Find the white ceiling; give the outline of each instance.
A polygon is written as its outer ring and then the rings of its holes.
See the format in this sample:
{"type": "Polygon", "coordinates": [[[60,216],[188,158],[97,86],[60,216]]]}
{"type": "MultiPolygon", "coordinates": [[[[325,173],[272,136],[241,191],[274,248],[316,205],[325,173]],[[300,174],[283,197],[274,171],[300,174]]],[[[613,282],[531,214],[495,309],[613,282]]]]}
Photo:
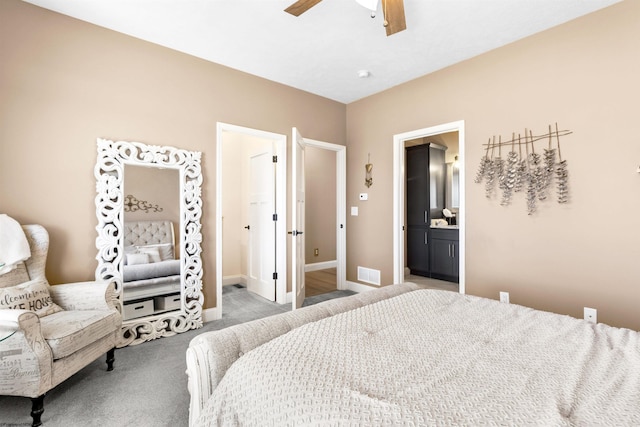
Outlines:
{"type": "Polygon", "coordinates": [[[404,0],[407,30],[386,38],[381,13],[372,19],[369,11],[352,0],[325,0],[297,18],[282,11],[296,0],[24,0],[30,3],[104,27],[220,64],[344,103],[349,103],[496,48],[610,5],[622,0],[404,0]],[[370,78],[358,78],[359,70],[369,70],[370,78]]]}

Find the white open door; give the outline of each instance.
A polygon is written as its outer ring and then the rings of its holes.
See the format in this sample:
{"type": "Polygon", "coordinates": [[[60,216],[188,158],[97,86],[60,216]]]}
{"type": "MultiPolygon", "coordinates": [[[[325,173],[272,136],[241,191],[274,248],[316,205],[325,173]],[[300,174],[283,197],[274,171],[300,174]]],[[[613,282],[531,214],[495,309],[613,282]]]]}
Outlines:
{"type": "Polygon", "coordinates": [[[249,159],[250,170],[249,175],[249,224],[244,227],[248,229],[247,280],[247,289],[271,301],[276,300],[274,274],[276,261],[275,246],[275,228],[273,218],[275,209],[274,172],[273,154],[271,150],[251,155],[249,159]]]}
{"type": "Polygon", "coordinates": [[[292,243],[291,249],[292,257],[292,290],[293,294],[292,303],[292,309],[296,309],[302,307],[305,296],[305,238],[304,234],[305,214],[305,193],[304,152],[304,140],[295,126],[292,131],[292,199],[294,202],[291,209],[292,243]]]}

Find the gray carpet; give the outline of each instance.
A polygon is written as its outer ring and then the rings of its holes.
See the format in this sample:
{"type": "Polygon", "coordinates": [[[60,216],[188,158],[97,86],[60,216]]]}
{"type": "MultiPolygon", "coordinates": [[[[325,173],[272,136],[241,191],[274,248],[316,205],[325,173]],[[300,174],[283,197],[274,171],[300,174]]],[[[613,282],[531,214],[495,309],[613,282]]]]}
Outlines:
{"type": "MultiPolygon", "coordinates": [[[[203,328],[174,336],[116,350],[115,357],[115,370],[107,372],[104,357],[94,362],[47,393],[42,420],[45,427],[93,426],[109,427],[150,426],[188,426],[189,396],[187,388],[185,353],[191,339],[200,333],[220,329],[259,318],[290,311],[290,304],[279,305],[247,292],[246,289],[232,285],[223,287],[223,319],[206,323],[203,328]]],[[[0,396],[0,426],[31,426],[31,403],[29,399],[10,396],[0,396]]],[[[304,305],[310,305],[325,300],[355,294],[351,291],[337,291],[331,293],[307,298],[304,305]]]]}

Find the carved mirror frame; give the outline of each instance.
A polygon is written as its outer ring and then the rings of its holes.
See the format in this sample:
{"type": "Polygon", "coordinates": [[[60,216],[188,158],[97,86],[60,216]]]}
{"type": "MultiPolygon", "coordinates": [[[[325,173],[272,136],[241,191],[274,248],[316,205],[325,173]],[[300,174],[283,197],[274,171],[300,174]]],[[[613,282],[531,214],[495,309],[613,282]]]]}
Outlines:
{"type": "Polygon", "coordinates": [[[201,246],[202,238],[200,221],[202,213],[201,186],[202,182],[201,165],[201,153],[167,146],[155,146],[138,142],[116,141],[97,138],[97,161],[94,171],[97,195],[95,200],[98,223],[96,229],[98,233],[96,240],[98,266],[95,275],[97,280],[114,281],[119,309],[122,313],[123,297],[124,226],[123,217],[125,195],[123,191],[125,165],[153,166],[178,169],[180,177],[180,217],[179,234],[181,290],[181,310],[123,321],[121,341],[119,347],[133,345],[202,327],[202,308],[203,304],[201,246]]]}

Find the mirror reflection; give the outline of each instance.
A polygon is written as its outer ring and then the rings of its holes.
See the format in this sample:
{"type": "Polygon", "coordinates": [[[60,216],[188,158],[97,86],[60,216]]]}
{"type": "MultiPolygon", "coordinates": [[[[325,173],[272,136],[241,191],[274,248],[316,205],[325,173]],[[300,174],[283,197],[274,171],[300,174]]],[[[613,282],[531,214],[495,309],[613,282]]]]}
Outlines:
{"type": "Polygon", "coordinates": [[[442,211],[445,207],[445,188],[446,190],[445,177],[446,173],[445,168],[445,152],[448,147],[432,143],[431,143],[429,145],[429,181],[430,211],[431,209],[430,216],[433,219],[442,217],[442,211]]]}
{"type": "Polygon", "coordinates": [[[124,201],[123,218],[124,222],[123,297],[123,317],[127,320],[181,309],[180,293],[181,285],[179,242],[180,196],[179,170],[175,169],[133,165],[125,165],[123,185],[124,201]]]}
{"type": "Polygon", "coordinates": [[[448,204],[450,208],[455,210],[459,209],[459,202],[460,184],[459,180],[460,170],[458,159],[458,156],[455,156],[455,161],[447,165],[449,170],[448,175],[448,185],[450,193],[450,200],[448,204]]]}

